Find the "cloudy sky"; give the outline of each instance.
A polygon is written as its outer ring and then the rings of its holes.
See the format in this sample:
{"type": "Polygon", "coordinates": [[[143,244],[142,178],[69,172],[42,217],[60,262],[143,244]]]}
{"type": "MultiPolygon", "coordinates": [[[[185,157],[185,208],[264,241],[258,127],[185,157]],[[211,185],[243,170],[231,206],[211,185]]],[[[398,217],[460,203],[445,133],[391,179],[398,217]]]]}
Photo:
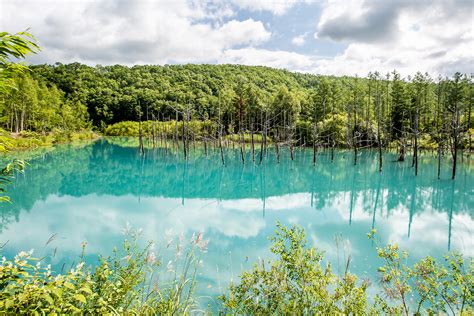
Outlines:
{"type": "Polygon", "coordinates": [[[447,75],[460,71],[466,73],[474,72],[474,4],[469,0],[264,0],[79,0],[0,0],[0,29],[13,32],[29,29],[39,40],[43,52],[29,59],[30,63],[80,62],[92,65],[127,64],[232,63],[251,65],[263,65],[297,71],[326,74],[366,75],[370,71],[388,72],[395,69],[406,75],[419,71],[447,75]]]}

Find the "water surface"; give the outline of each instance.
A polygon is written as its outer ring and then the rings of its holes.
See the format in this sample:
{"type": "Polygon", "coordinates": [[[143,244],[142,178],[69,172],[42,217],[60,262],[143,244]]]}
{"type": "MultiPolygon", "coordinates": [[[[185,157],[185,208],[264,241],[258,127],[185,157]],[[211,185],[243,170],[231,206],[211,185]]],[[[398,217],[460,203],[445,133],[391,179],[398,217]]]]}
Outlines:
{"type": "Polygon", "coordinates": [[[396,163],[394,154],[385,153],[383,172],[379,175],[376,152],[367,151],[360,153],[358,166],[353,166],[353,152],[338,151],[331,163],[329,152],[319,152],[316,166],[312,167],[312,150],[296,150],[294,162],[284,150],[280,162],[276,163],[275,152],[270,150],[264,164],[254,163],[249,152],[246,157],[246,163],[242,164],[238,150],[226,149],[226,166],[222,167],[219,152],[210,149],[207,158],[202,148],[192,149],[190,158],[186,162],[180,153],[166,149],[147,149],[143,157],[131,141],[116,139],[105,139],[81,145],[63,145],[35,152],[25,173],[20,175],[9,190],[13,203],[1,205],[0,240],[7,243],[3,253],[10,257],[21,250],[35,249],[36,255],[47,255],[57,271],[72,263],[81,251],[81,242],[88,242],[88,260],[93,264],[97,253],[107,254],[124,239],[122,231],[127,222],[132,226],[143,228],[144,239],[154,239],[162,246],[166,230],[173,237],[183,233],[187,239],[195,232],[202,231],[210,241],[208,251],[203,257],[198,293],[205,301],[223,291],[231,279],[235,280],[243,269],[248,268],[260,257],[268,257],[269,236],[274,232],[276,220],[286,224],[299,224],[305,228],[310,243],[325,251],[336,272],[343,270],[345,260],[351,256],[351,271],[372,278],[378,262],[373,244],[365,234],[375,227],[383,243],[396,242],[416,259],[429,255],[440,257],[449,250],[457,250],[469,256],[473,256],[474,176],[472,161],[460,165],[457,179],[451,182],[449,161],[444,162],[441,181],[436,179],[436,159],[428,154],[420,156],[419,177],[415,177],[409,156],[405,163],[396,163]]]}

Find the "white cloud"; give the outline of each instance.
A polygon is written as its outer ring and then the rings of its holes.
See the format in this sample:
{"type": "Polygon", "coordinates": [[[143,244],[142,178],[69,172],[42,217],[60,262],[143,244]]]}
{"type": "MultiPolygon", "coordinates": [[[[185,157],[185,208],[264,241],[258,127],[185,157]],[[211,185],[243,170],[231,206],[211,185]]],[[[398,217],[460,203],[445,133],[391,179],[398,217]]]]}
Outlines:
{"type": "Polygon", "coordinates": [[[324,5],[315,38],[326,38],[347,43],[347,47],[343,53],[330,59],[320,61],[313,70],[317,72],[336,74],[356,74],[365,75],[370,71],[378,70],[384,72],[388,72],[395,69],[406,75],[421,71],[433,74],[451,74],[456,71],[467,72],[474,71],[474,63],[472,51],[474,44],[472,23],[473,19],[473,5],[463,0],[453,2],[441,1],[428,2],[424,1],[406,1],[396,2],[331,0],[324,5]]]}
{"type": "Polygon", "coordinates": [[[288,69],[296,71],[306,71],[314,65],[314,61],[312,57],[294,52],[282,51],[275,51],[250,47],[251,48],[247,48],[226,50],[219,60],[219,62],[226,63],[249,65],[263,65],[276,68],[288,69]]]}
{"type": "Polygon", "coordinates": [[[8,0],[2,2],[2,28],[14,32],[31,27],[31,32],[37,36],[43,51],[32,60],[36,62],[68,62],[79,61],[92,64],[99,63],[109,64],[118,63],[134,64],[145,63],[161,64],[175,62],[214,62],[224,50],[243,45],[257,45],[270,39],[271,33],[266,29],[261,21],[256,21],[250,18],[242,21],[234,20],[222,22],[222,17],[233,15],[227,4],[207,6],[199,2],[173,1],[113,1],[109,0],[91,1],[24,1],[20,4],[16,1],[8,0]],[[219,13],[222,8],[225,13],[219,13]]]}
{"type": "Polygon", "coordinates": [[[276,15],[282,15],[286,13],[289,9],[298,4],[305,3],[316,2],[313,0],[231,0],[234,4],[243,9],[254,11],[268,11],[276,15]]]}
{"type": "MultiPolygon", "coordinates": [[[[224,63],[268,66],[298,71],[325,74],[365,76],[368,72],[377,70],[383,73],[396,69],[404,75],[413,74],[417,71],[428,72],[435,76],[439,74],[450,75],[456,71],[467,73],[474,72],[473,6],[468,0],[436,1],[423,1],[327,0],[321,4],[321,15],[315,35],[319,51],[324,51],[328,40],[342,43],[344,51],[323,58],[312,51],[296,53],[272,45],[272,50],[265,47],[273,38],[270,28],[280,18],[257,20],[252,14],[244,19],[237,17],[238,9],[254,12],[266,11],[276,16],[291,13],[291,8],[302,3],[315,2],[311,0],[283,0],[279,1],[259,0],[211,0],[207,1],[183,0],[172,1],[164,0],[87,0],[81,1],[37,0],[1,0],[0,5],[0,26],[2,30],[14,32],[30,28],[39,40],[43,51],[29,60],[34,63],[75,62],[109,64],[224,63]]],[[[306,32],[293,38],[289,37],[285,39],[294,45],[312,49],[306,32]]]]}
{"type": "Polygon", "coordinates": [[[301,46],[305,44],[307,33],[306,33],[304,34],[303,34],[296,36],[292,39],[292,43],[297,46],[301,46]]]}

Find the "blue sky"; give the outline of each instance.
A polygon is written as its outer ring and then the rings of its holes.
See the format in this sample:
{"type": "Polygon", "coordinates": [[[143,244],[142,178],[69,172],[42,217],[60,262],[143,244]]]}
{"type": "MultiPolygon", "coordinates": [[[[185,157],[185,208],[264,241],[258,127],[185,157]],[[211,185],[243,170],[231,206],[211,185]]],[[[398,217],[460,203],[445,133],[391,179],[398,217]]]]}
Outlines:
{"type": "Polygon", "coordinates": [[[385,0],[202,0],[1,0],[0,5],[0,29],[15,33],[29,28],[39,41],[43,51],[29,59],[30,63],[80,62],[92,65],[126,64],[227,63],[268,66],[303,72],[342,75],[365,75],[370,71],[388,72],[396,69],[404,75],[414,74],[417,70],[435,75],[450,75],[457,71],[468,73],[474,72],[473,2],[465,0],[385,0]]]}

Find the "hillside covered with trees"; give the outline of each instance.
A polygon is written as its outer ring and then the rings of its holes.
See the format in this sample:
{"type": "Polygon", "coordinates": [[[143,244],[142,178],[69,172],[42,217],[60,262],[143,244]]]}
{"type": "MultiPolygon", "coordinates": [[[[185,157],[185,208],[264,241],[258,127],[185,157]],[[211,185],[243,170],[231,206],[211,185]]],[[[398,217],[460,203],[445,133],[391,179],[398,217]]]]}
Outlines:
{"type": "Polygon", "coordinates": [[[356,161],[358,149],[371,147],[399,149],[400,160],[404,160],[405,152],[412,150],[416,165],[419,148],[438,150],[440,156],[450,151],[455,161],[458,150],[472,148],[473,125],[471,115],[474,96],[472,78],[457,72],[452,78],[434,77],[420,73],[404,78],[395,71],[389,74],[369,73],[367,78],[347,77],[334,77],[297,73],[258,66],[222,65],[106,66],[91,67],[77,63],[64,65],[58,64],[32,66],[29,74],[16,76],[15,87],[1,99],[1,123],[3,128],[12,132],[27,130],[43,132],[58,128],[77,130],[92,127],[110,135],[133,136],[140,125],[132,122],[150,121],[146,132],[154,137],[159,133],[151,122],[168,121],[166,133],[177,142],[181,138],[216,142],[231,133],[242,147],[250,135],[258,135],[265,143],[271,139],[276,145],[291,148],[300,145],[313,146],[315,154],[318,148],[333,148],[342,147],[354,149],[356,161]],[[207,121],[206,128],[192,129],[190,122],[207,121]],[[126,121],[121,125],[114,129],[114,124],[126,121]]]}

